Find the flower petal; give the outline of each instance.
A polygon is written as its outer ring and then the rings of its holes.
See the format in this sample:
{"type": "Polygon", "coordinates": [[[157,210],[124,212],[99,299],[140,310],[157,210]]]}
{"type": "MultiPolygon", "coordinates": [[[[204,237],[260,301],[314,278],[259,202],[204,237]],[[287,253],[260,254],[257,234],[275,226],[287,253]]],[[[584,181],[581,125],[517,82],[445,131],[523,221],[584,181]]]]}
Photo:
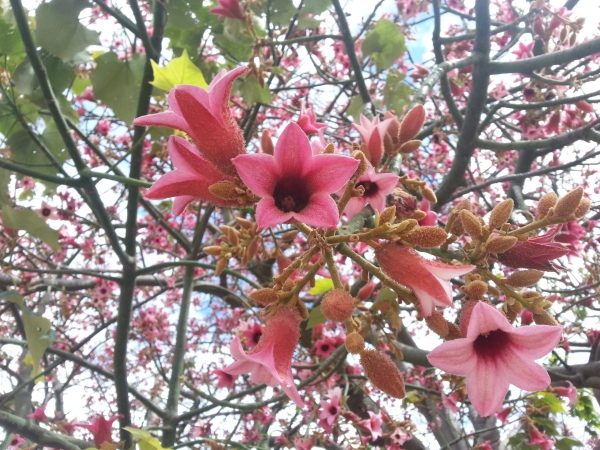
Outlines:
{"type": "Polygon", "coordinates": [[[514,332],[515,330],[508,321],[505,316],[492,306],[482,302],[478,302],[475,306],[472,311],[469,321],[467,336],[468,339],[474,340],[480,335],[489,333],[490,331],[501,330],[510,334],[514,332]]]}
{"type": "Polygon", "coordinates": [[[197,198],[193,196],[188,196],[184,195],[175,197],[173,202],[172,211],[175,216],[179,216],[192,201],[197,200],[197,198]]]}
{"type": "Polygon", "coordinates": [[[503,401],[509,388],[509,383],[504,373],[505,371],[498,359],[490,358],[478,358],[473,363],[473,370],[467,376],[466,382],[468,395],[471,402],[476,410],[481,416],[486,417],[490,416],[496,412],[503,401]]]}
{"type": "Polygon", "coordinates": [[[248,67],[244,66],[240,66],[228,72],[225,70],[222,71],[213,79],[208,88],[210,103],[210,110],[223,126],[227,126],[228,116],[230,116],[229,107],[229,98],[233,82],[248,70],[248,67]]]}
{"type": "Polygon", "coordinates": [[[344,187],[350,178],[355,172],[358,166],[359,161],[353,158],[341,155],[327,154],[321,154],[313,157],[310,161],[305,175],[309,191],[316,193],[333,193],[344,187]]]}
{"type": "Polygon", "coordinates": [[[347,215],[348,219],[351,219],[363,209],[366,203],[364,197],[356,197],[350,199],[345,208],[343,212],[347,215]]]}
{"type": "Polygon", "coordinates": [[[287,383],[282,383],[282,389],[288,396],[298,407],[302,408],[307,405],[300,396],[295,385],[293,375],[290,367],[287,377],[287,383]]]}
{"type": "Polygon", "coordinates": [[[562,327],[545,325],[535,325],[531,326],[524,326],[514,329],[510,336],[511,343],[514,349],[518,349],[519,355],[525,358],[533,360],[538,359],[548,354],[558,343],[562,334],[562,327]]]}
{"type": "Polygon", "coordinates": [[[308,137],[296,123],[290,122],[280,136],[276,144],[274,152],[274,158],[280,173],[292,177],[302,177],[307,172],[312,156],[312,151],[308,137]]]}
{"type": "Polygon", "coordinates": [[[247,187],[257,195],[263,197],[272,196],[279,177],[279,170],[272,155],[265,154],[246,154],[235,157],[232,161],[236,169],[238,174],[247,187]]]}
{"type": "Polygon", "coordinates": [[[160,126],[172,128],[182,131],[190,135],[190,128],[184,118],[172,111],[168,110],[160,113],[151,114],[138,117],[133,122],[134,125],[139,126],[160,126]]]}
{"type": "Polygon", "coordinates": [[[446,372],[456,375],[463,376],[467,375],[472,371],[472,367],[477,357],[474,351],[472,341],[468,339],[458,339],[449,341],[443,343],[431,351],[426,357],[432,365],[446,372]]]}
{"type": "Polygon", "coordinates": [[[292,219],[294,212],[283,212],[276,206],[273,197],[265,197],[259,201],[256,208],[256,218],[259,229],[265,228],[284,223],[292,219]]]}
{"type": "Polygon", "coordinates": [[[544,389],[550,384],[550,379],[549,375],[545,369],[537,363],[525,359],[518,351],[511,346],[503,352],[503,359],[504,370],[510,383],[523,390],[532,391],[536,391],[544,389]]]}
{"type": "Polygon", "coordinates": [[[293,213],[294,218],[299,221],[303,222],[314,227],[336,228],[339,221],[339,215],[337,205],[331,196],[327,194],[316,194],[311,197],[307,206],[298,213],[293,213]]]}
{"type": "Polygon", "coordinates": [[[168,151],[174,167],[183,172],[200,175],[203,178],[214,180],[215,183],[228,177],[220,172],[209,162],[203,158],[198,150],[193,145],[183,138],[176,136],[170,136],[168,143],[168,151]]]}

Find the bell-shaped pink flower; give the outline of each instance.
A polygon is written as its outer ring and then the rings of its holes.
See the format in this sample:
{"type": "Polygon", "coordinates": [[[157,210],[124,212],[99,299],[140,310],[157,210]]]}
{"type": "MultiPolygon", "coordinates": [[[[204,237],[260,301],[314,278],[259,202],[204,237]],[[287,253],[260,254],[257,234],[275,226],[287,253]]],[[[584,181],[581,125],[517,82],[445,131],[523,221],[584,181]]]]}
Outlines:
{"type": "Polygon", "coordinates": [[[368,411],[369,419],[365,419],[361,421],[361,425],[371,433],[371,441],[373,442],[383,435],[383,431],[381,426],[383,422],[380,412],[376,414],[371,411],[368,411]]]}
{"type": "Polygon", "coordinates": [[[567,397],[569,401],[568,405],[571,406],[577,402],[577,390],[571,382],[567,381],[568,386],[566,387],[561,386],[552,388],[556,394],[563,397],[567,397]]]}
{"type": "Polygon", "coordinates": [[[534,269],[544,271],[557,271],[563,267],[551,261],[566,255],[571,251],[566,245],[553,241],[562,226],[558,225],[553,228],[543,235],[528,239],[527,241],[518,241],[512,248],[505,252],[498,254],[497,259],[503,264],[512,268],[519,268],[534,269]]]}
{"type": "Polygon", "coordinates": [[[245,152],[245,145],[242,132],[232,115],[229,105],[230,92],[234,80],[246,71],[248,67],[239,67],[229,72],[224,70],[215,77],[206,90],[200,87],[191,85],[178,85],[171,90],[168,95],[169,111],[139,117],[133,121],[135,125],[148,126],[161,126],[173,128],[183,131],[188,134],[204,158],[210,162],[222,172],[229,175],[236,175],[231,159],[245,152]]]}
{"type": "Polygon", "coordinates": [[[209,13],[213,14],[218,15],[221,20],[225,18],[225,17],[239,20],[244,21],[244,14],[240,5],[239,0],[218,0],[218,6],[209,10],[209,13]]]}
{"type": "Polygon", "coordinates": [[[210,202],[219,206],[238,206],[237,201],[229,201],[221,199],[210,192],[208,188],[217,182],[227,180],[232,181],[232,177],[221,172],[205,159],[195,147],[183,138],[176,136],[170,136],[167,149],[171,160],[176,170],[166,173],[147,190],[145,197],[149,199],[162,199],[175,197],[173,205],[173,213],[177,215],[181,214],[190,202],[198,199],[210,202]]]}
{"type": "Polygon", "coordinates": [[[245,353],[237,336],[231,342],[230,351],[236,361],[221,370],[234,376],[250,372],[250,380],[254,383],[259,384],[263,383],[269,386],[281,386],[283,390],[294,403],[300,407],[304,407],[304,402],[301,398],[295,386],[291,367],[291,360],[300,336],[299,326],[301,318],[297,309],[290,306],[281,306],[268,320],[258,344],[251,352],[245,353]]]}
{"type": "Polygon", "coordinates": [[[550,450],[554,448],[555,440],[547,436],[540,431],[533,423],[528,423],[528,430],[529,438],[528,445],[533,446],[539,446],[543,450],[550,450]]]}
{"type": "Polygon", "coordinates": [[[386,196],[390,194],[398,184],[399,176],[388,173],[383,173],[379,174],[375,172],[374,168],[371,166],[364,174],[359,177],[356,183],[356,187],[362,186],[364,189],[364,193],[362,197],[352,197],[344,210],[349,219],[358,213],[369,203],[374,210],[381,212],[386,208],[386,196]]]}
{"type": "Polygon", "coordinates": [[[263,154],[249,154],[237,156],[233,161],[240,177],[249,189],[262,198],[256,207],[256,219],[260,229],[294,220],[304,222],[311,226],[333,228],[337,226],[339,219],[337,206],[330,194],[340,189],[349,179],[358,167],[358,160],[346,156],[330,154],[313,155],[308,137],[297,124],[291,122],[285,129],[278,140],[273,155],[263,154]]]}
{"type": "Polygon", "coordinates": [[[27,417],[39,422],[48,422],[48,418],[45,413],[45,407],[37,407],[32,414],[28,414],[27,417]]]}
{"type": "Polygon", "coordinates": [[[377,261],[384,272],[396,281],[408,287],[413,291],[419,302],[423,316],[428,317],[432,315],[435,307],[441,308],[452,305],[452,286],[450,280],[455,277],[463,275],[475,269],[475,265],[454,266],[424,258],[414,249],[390,242],[385,242],[375,252],[377,261]]]}
{"type": "Polygon", "coordinates": [[[304,102],[302,102],[300,114],[297,123],[300,127],[307,135],[316,134],[322,129],[326,128],[328,126],[326,124],[317,122],[316,114],[312,108],[306,108],[304,102]]]}
{"type": "Polygon", "coordinates": [[[466,377],[467,392],[472,405],[481,416],[490,416],[500,408],[511,383],[522,390],[535,391],[546,388],[551,381],[545,369],[534,361],[544,356],[554,348],[560,339],[562,331],[561,327],[541,325],[513,328],[504,315],[488,304],[480,302],[473,308],[469,321],[466,338],[462,338],[445,342],[428,354],[429,363],[449,373],[466,377]]]}
{"type": "Polygon", "coordinates": [[[93,436],[93,440],[96,448],[100,448],[103,442],[112,443],[112,434],[111,430],[113,422],[118,419],[124,417],[120,414],[118,415],[112,416],[107,420],[102,416],[92,419],[91,424],[76,423],[75,426],[82,427],[87,429],[91,432],[93,436]]]}
{"type": "Polygon", "coordinates": [[[360,118],[361,125],[353,124],[353,126],[360,134],[366,149],[366,156],[374,167],[377,167],[381,161],[384,151],[384,138],[386,134],[388,126],[396,119],[392,118],[386,119],[382,123],[377,115],[371,123],[365,116],[361,115],[360,118]]]}
{"type": "Polygon", "coordinates": [[[420,210],[426,213],[426,216],[418,222],[420,226],[436,226],[438,217],[437,212],[431,211],[430,207],[430,203],[427,199],[423,198],[420,203],[420,210]]]}

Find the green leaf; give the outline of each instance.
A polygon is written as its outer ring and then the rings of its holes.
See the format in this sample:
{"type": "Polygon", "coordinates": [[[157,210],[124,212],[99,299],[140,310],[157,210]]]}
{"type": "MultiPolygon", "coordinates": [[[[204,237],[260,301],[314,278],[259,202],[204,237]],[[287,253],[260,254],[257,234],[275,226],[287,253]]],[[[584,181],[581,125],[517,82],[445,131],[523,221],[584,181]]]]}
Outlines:
{"type": "Polygon", "coordinates": [[[29,62],[29,58],[25,58],[17,67],[12,76],[13,81],[17,90],[24,95],[28,95],[32,94],[39,84],[30,61],[29,62]]]}
{"type": "Polygon", "coordinates": [[[56,55],[65,61],[69,60],[78,53],[86,49],[89,45],[100,44],[98,33],[88,29],[79,22],[79,13],[90,5],[84,0],[53,0],[47,3],[43,3],[36,9],[36,18],[37,26],[36,31],[37,43],[50,52],[56,55]]]}
{"type": "Polygon", "coordinates": [[[566,412],[564,406],[562,402],[556,394],[548,392],[538,392],[536,395],[538,401],[542,406],[549,407],[550,412],[555,413],[562,413],[566,412]]]}
{"type": "Polygon", "coordinates": [[[314,287],[309,290],[309,294],[314,295],[319,295],[327,292],[335,288],[332,279],[328,278],[320,278],[316,279],[314,287]]]}
{"type": "Polygon", "coordinates": [[[248,105],[253,105],[254,103],[258,103],[269,104],[272,100],[272,98],[268,86],[261,86],[258,80],[255,76],[251,75],[246,79],[241,82],[240,88],[240,93],[248,105]]]}
{"type": "Polygon", "coordinates": [[[378,71],[382,71],[388,68],[406,51],[406,47],[403,35],[395,24],[387,19],[380,19],[377,23],[372,31],[368,32],[362,44],[362,49],[364,56],[371,56],[376,65],[378,71]]]}
{"type": "Polygon", "coordinates": [[[555,448],[559,450],[570,450],[574,447],[582,447],[585,445],[576,439],[569,437],[564,437],[563,439],[557,440],[555,444],[555,448]]]}
{"type": "Polygon", "coordinates": [[[197,12],[202,8],[202,0],[169,0],[166,4],[169,20],[167,26],[183,29],[192,29],[197,28],[199,20],[197,12]]]}
{"type": "Polygon", "coordinates": [[[241,21],[227,18],[218,24],[221,25],[213,28],[214,34],[215,44],[220,48],[226,57],[236,62],[247,61],[251,54],[251,49],[254,43],[252,39],[246,31],[246,27],[241,21]]]}
{"type": "Polygon", "coordinates": [[[323,314],[321,310],[321,305],[315,307],[310,311],[306,327],[307,330],[321,324],[326,323],[327,320],[323,314]]]}
{"type": "Polygon", "coordinates": [[[18,292],[13,290],[11,290],[4,292],[0,293],[0,300],[7,301],[14,303],[20,306],[24,305],[23,304],[23,296],[19,293],[18,292]]]}
{"type": "Polygon", "coordinates": [[[88,78],[76,77],[73,82],[71,86],[71,89],[75,95],[80,96],[85,90],[88,86],[91,86],[91,80],[88,78]]]}
{"type": "Polygon", "coordinates": [[[22,318],[25,331],[28,348],[29,351],[33,360],[34,373],[40,369],[39,364],[47,348],[51,344],[52,340],[51,337],[47,334],[51,327],[51,322],[46,318],[36,315],[27,308],[23,306],[22,308],[22,318]]]}
{"type": "Polygon", "coordinates": [[[123,429],[131,433],[138,441],[139,450],[166,450],[161,446],[160,441],[151,435],[148,431],[131,427],[124,427],[123,429]]]}
{"type": "Polygon", "coordinates": [[[293,0],[272,0],[264,3],[266,8],[270,8],[270,12],[269,10],[266,16],[270,18],[272,24],[279,27],[285,27],[289,26],[290,21],[292,17],[296,14],[297,10],[292,1],[293,0]]]}
{"type": "Polygon", "coordinates": [[[359,123],[360,119],[360,115],[362,114],[363,110],[364,104],[360,95],[356,95],[351,99],[348,107],[345,113],[354,119],[352,120],[356,123],[359,123]]]}
{"type": "Polygon", "coordinates": [[[111,108],[117,117],[129,124],[135,118],[144,65],[144,58],[138,54],[133,55],[132,59],[128,61],[120,61],[116,53],[112,52],[108,52],[100,56],[96,61],[97,65],[91,77],[94,93],[97,98],[102,101],[111,108]]]}
{"type": "Polygon", "coordinates": [[[45,220],[38,216],[33,210],[27,209],[14,209],[8,205],[3,205],[2,210],[2,218],[5,225],[18,230],[23,230],[46,243],[55,250],[60,250],[57,231],[49,227],[45,220]]]}
{"type": "Polygon", "coordinates": [[[10,181],[11,175],[10,171],[0,168],[0,205],[6,204],[10,203],[10,198],[8,194],[8,186],[10,181]]]}
{"type": "Polygon", "coordinates": [[[50,53],[42,52],[42,61],[45,67],[54,92],[57,93],[61,93],[71,85],[75,76],[74,69],[72,65],[66,63],[61,59],[50,53]]]}
{"type": "Polygon", "coordinates": [[[404,81],[405,75],[395,70],[390,69],[387,75],[386,83],[383,92],[383,96],[385,105],[388,110],[392,110],[399,114],[402,110],[409,102],[413,89],[404,81]]]}
{"type": "Polygon", "coordinates": [[[316,28],[320,26],[321,21],[315,17],[327,10],[331,4],[331,0],[305,0],[299,15],[297,27],[298,30],[304,30],[308,28],[316,28]]]}
{"type": "Polygon", "coordinates": [[[21,53],[25,52],[20,37],[18,30],[9,23],[5,21],[3,17],[0,17],[0,54],[4,55],[8,55],[21,53]]]}
{"type": "Polygon", "coordinates": [[[208,86],[201,71],[197,66],[193,64],[184,48],[182,56],[172,59],[166,67],[161,67],[152,60],[151,61],[154,77],[154,81],[150,83],[163,91],[168,92],[175,86],[181,84],[185,84],[199,86],[206,89],[208,86]]]}

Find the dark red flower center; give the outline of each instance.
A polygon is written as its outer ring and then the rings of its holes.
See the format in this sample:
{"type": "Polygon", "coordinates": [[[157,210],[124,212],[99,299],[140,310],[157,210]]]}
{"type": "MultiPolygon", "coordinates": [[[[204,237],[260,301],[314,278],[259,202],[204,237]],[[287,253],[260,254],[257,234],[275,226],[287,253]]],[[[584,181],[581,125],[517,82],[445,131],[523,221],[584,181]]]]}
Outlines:
{"type": "Polygon", "coordinates": [[[327,344],[322,344],[321,347],[321,351],[326,352],[329,350],[330,346],[327,344]]]}
{"type": "Polygon", "coordinates": [[[482,334],[477,337],[474,342],[473,345],[474,350],[478,357],[487,358],[495,358],[505,350],[509,344],[510,340],[509,334],[501,330],[495,330],[486,334],[482,334]]]}
{"type": "Polygon", "coordinates": [[[333,416],[335,416],[338,412],[338,408],[335,406],[330,406],[329,409],[329,413],[333,416]]]}
{"type": "Polygon", "coordinates": [[[259,340],[263,333],[261,332],[255,332],[252,337],[252,341],[256,344],[258,344],[259,340]]]}
{"type": "Polygon", "coordinates": [[[43,208],[42,211],[41,210],[43,216],[46,217],[50,216],[51,212],[52,211],[48,208],[43,208]]]}
{"type": "Polygon", "coordinates": [[[377,184],[370,181],[364,181],[357,183],[356,188],[357,186],[357,188],[361,186],[364,188],[364,192],[363,196],[365,197],[369,197],[373,196],[377,193],[379,189],[377,184]]]}
{"type": "Polygon", "coordinates": [[[284,212],[300,212],[308,205],[310,198],[310,193],[307,186],[300,182],[296,182],[296,180],[280,180],[275,187],[273,197],[277,208],[284,212]]]}

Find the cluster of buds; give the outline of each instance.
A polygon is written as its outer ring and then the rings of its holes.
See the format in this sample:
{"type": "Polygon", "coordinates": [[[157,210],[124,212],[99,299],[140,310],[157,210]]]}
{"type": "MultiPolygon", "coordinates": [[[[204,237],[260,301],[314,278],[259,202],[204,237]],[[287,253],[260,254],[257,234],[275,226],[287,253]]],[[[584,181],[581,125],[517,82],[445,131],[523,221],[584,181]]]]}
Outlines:
{"type": "Polygon", "coordinates": [[[591,203],[589,199],[583,197],[583,189],[579,187],[559,199],[554,193],[549,193],[543,196],[538,203],[536,218],[539,220],[545,219],[550,223],[560,223],[574,221],[582,218],[589,210],[591,203]]]}
{"type": "Polygon", "coordinates": [[[236,222],[240,229],[225,225],[219,226],[222,233],[222,243],[218,246],[207,246],[202,249],[207,254],[218,257],[218,259],[215,270],[215,275],[219,276],[227,266],[230,259],[235,257],[240,260],[242,266],[246,266],[254,257],[258,252],[260,240],[260,235],[257,231],[257,224],[241,217],[236,217],[236,222]]]}
{"type": "Polygon", "coordinates": [[[408,112],[402,121],[398,120],[394,113],[390,112],[386,112],[385,117],[386,120],[391,120],[384,138],[384,149],[389,159],[398,154],[405,154],[412,153],[420,147],[422,141],[414,139],[417,135],[422,127],[425,120],[425,110],[422,105],[418,105],[408,112]]]}

